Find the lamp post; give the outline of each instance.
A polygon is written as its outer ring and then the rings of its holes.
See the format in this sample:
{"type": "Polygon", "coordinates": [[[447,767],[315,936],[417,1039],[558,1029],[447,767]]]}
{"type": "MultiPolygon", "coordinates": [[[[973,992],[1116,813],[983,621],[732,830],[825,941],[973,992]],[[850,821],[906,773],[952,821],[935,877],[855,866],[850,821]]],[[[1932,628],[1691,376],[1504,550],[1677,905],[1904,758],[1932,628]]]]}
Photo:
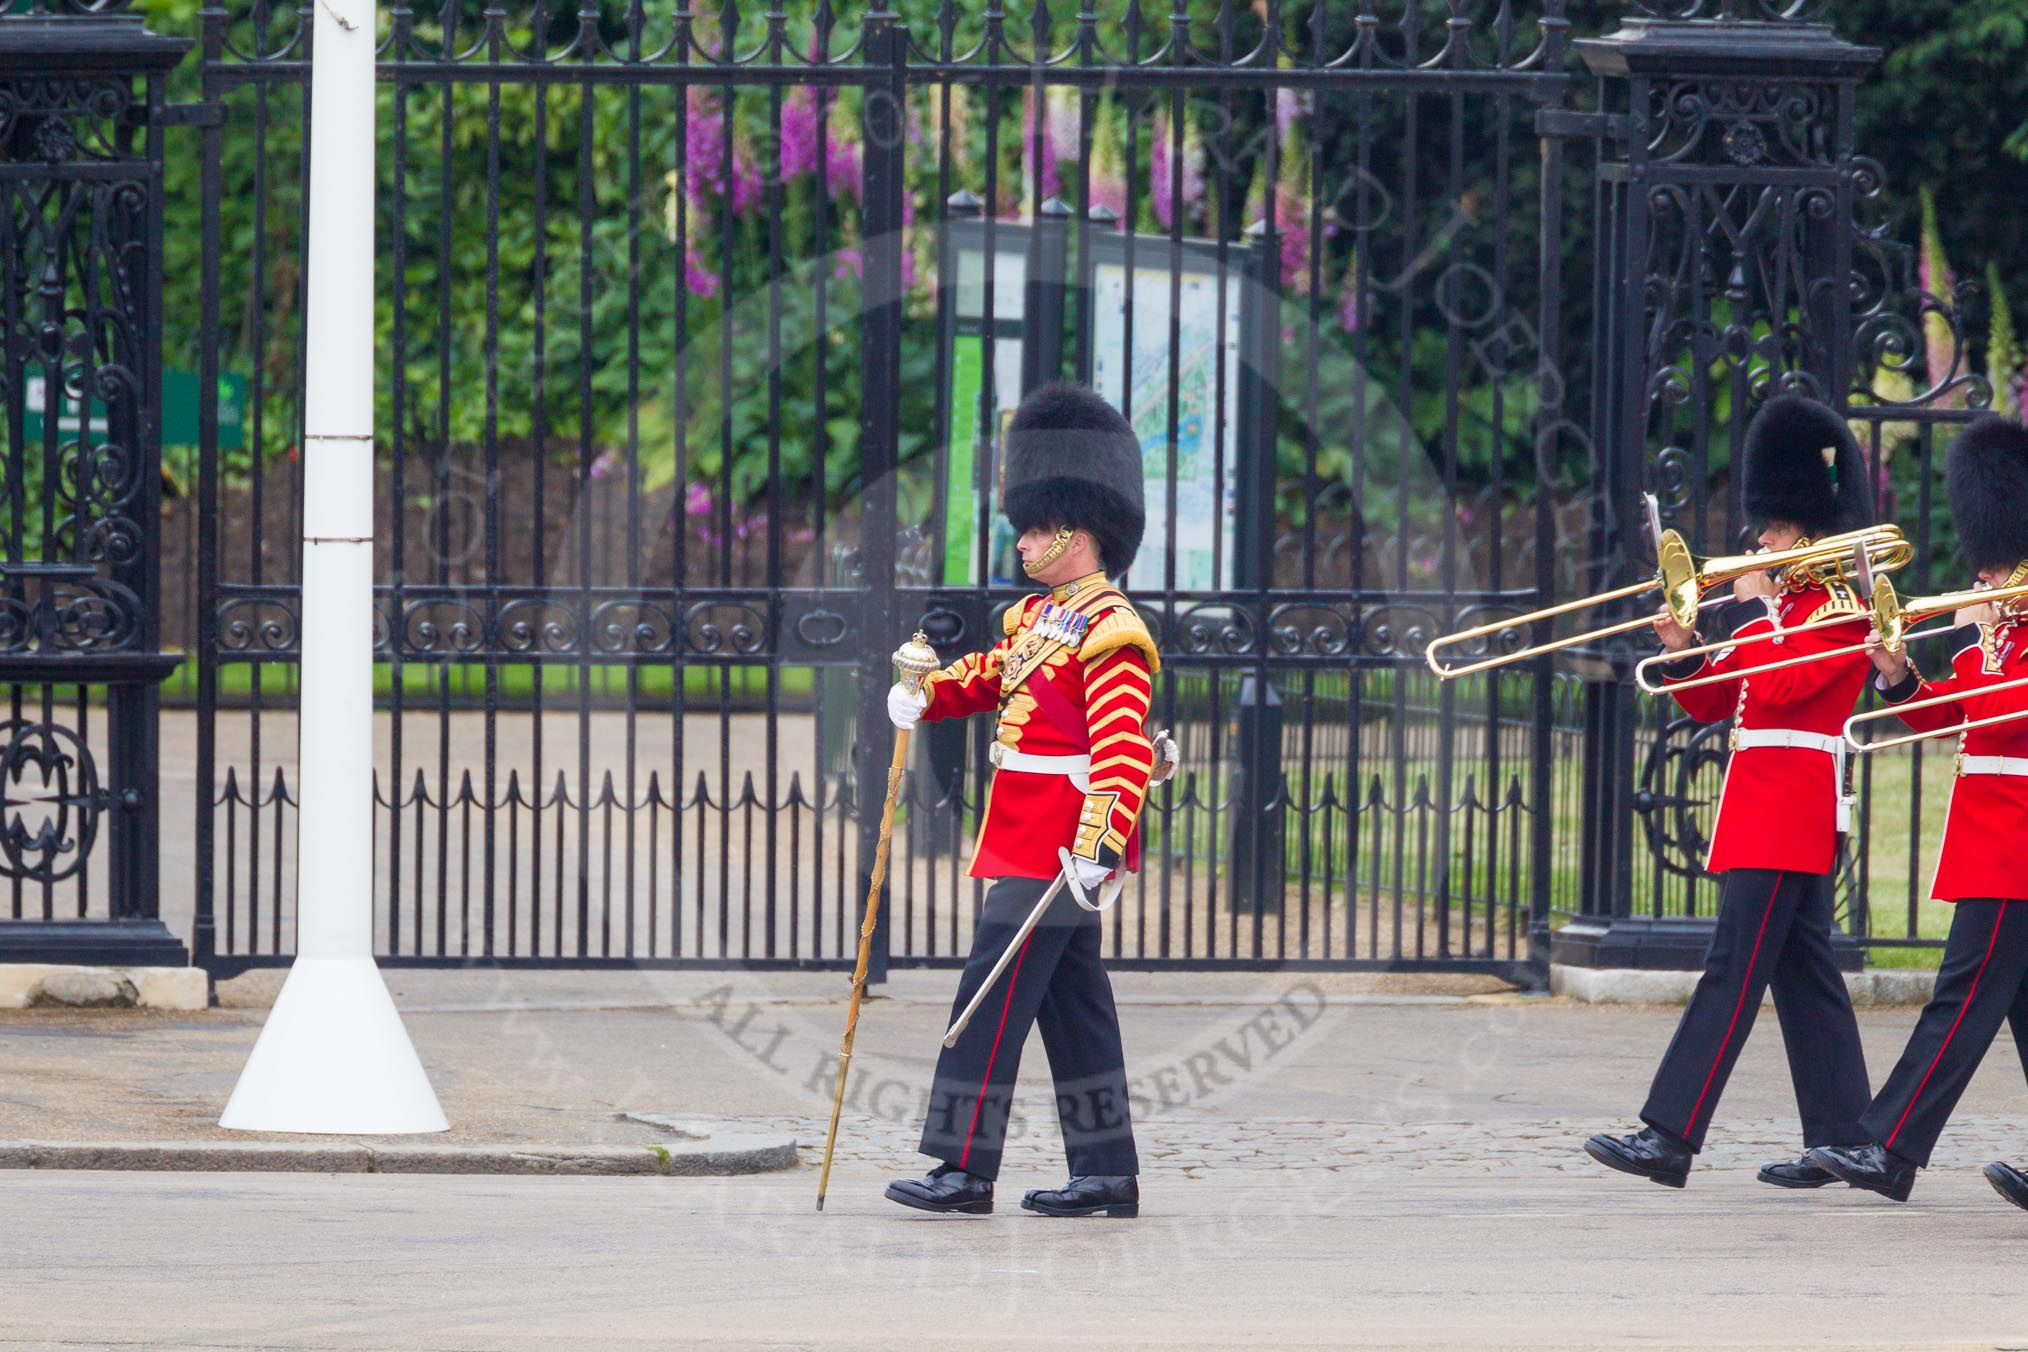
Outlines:
{"type": "Polygon", "coordinates": [[[226,1128],[317,1133],[385,1134],[447,1130],[448,1125],[373,958],[372,902],[374,382],[375,0],[320,0],[315,9],[310,99],[316,135],[310,166],[302,603],[297,957],[220,1121],[226,1128]]]}

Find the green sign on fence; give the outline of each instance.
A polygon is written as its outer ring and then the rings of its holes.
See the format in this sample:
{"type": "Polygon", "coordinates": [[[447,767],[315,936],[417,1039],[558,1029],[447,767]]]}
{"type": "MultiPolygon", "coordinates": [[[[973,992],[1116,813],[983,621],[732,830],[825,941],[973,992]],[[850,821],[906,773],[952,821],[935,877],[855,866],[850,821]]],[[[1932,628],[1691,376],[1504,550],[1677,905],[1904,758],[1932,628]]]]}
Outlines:
{"type": "MultiPolygon", "coordinates": [[[[196,372],[172,369],[164,372],[162,395],[162,443],[166,446],[196,446],[199,441],[199,376],[196,372]]],[[[218,449],[225,450],[243,449],[247,382],[245,375],[227,372],[218,377],[218,449]]],[[[31,365],[24,368],[24,440],[32,446],[44,436],[44,414],[49,402],[41,368],[31,365]]],[[[64,436],[80,431],[80,402],[66,393],[58,417],[58,432],[64,436]]],[[[108,430],[104,403],[93,399],[90,409],[90,431],[103,435],[108,430]]]]}

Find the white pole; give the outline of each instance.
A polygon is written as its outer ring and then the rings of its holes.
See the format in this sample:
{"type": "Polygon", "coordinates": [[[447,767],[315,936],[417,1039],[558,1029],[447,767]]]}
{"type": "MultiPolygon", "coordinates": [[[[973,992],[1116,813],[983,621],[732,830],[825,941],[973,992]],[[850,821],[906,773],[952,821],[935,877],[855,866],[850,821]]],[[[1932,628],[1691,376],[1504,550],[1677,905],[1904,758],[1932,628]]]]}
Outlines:
{"type": "Polygon", "coordinates": [[[318,0],[314,6],[307,315],[304,524],[301,608],[296,960],[220,1121],[227,1129],[370,1134],[439,1131],[448,1125],[372,956],[372,640],[374,348],[375,0],[318,0]]]}

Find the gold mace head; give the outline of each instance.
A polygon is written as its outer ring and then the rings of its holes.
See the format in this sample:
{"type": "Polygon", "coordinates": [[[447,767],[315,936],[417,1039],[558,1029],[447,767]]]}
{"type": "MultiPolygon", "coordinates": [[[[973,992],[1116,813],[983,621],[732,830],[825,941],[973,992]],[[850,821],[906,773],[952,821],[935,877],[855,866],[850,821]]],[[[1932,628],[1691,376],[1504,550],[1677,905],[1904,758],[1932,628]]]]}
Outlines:
{"type": "Polygon", "coordinates": [[[893,663],[905,680],[918,685],[928,675],[938,670],[942,665],[935,651],[929,644],[925,632],[918,630],[909,641],[901,645],[892,656],[893,663]]]}

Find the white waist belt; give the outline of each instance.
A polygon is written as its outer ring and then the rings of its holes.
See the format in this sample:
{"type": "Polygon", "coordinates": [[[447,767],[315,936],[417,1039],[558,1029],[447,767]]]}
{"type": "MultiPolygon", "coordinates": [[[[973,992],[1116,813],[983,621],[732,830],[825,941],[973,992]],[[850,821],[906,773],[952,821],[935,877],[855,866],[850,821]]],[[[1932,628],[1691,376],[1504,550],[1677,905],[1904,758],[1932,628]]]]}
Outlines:
{"type": "Polygon", "coordinates": [[[1968,756],[1960,755],[1957,760],[1957,774],[1962,775],[1991,775],[2028,777],[2028,758],[1995,756],[1968,756]]]}
{"type": "Polygon", "coordinates": [[[996,742],[990,748],[988,758],[999,769],[1024,773],[1062,775],[1079,779],[1088,777],[1091,767],[1090,755],[1045,756],[1021,752],[996,742]]]}
{"type": "Polygon", "coordinates": [[[1788,729],[1747,729],[1735,728],[1729,736],[1729,745],[1733,750],[1759,748],[1788,748],[1818,750],[1842,759],[1846,744],[1841,736],[1788,729]]]}
{"type": "Polygon", "coordinates": [[[1830,755],[1833,759],[1836,830],[1841,833],[1851,831],[1854,799],[1843,790],[1848,744],[1842,736],[1789,729],[1744,729],[1735,727],[1729,736],[1729,745],[1734,750],[1754,748],[1786,748],[1816,750],[1830,755]]]}

